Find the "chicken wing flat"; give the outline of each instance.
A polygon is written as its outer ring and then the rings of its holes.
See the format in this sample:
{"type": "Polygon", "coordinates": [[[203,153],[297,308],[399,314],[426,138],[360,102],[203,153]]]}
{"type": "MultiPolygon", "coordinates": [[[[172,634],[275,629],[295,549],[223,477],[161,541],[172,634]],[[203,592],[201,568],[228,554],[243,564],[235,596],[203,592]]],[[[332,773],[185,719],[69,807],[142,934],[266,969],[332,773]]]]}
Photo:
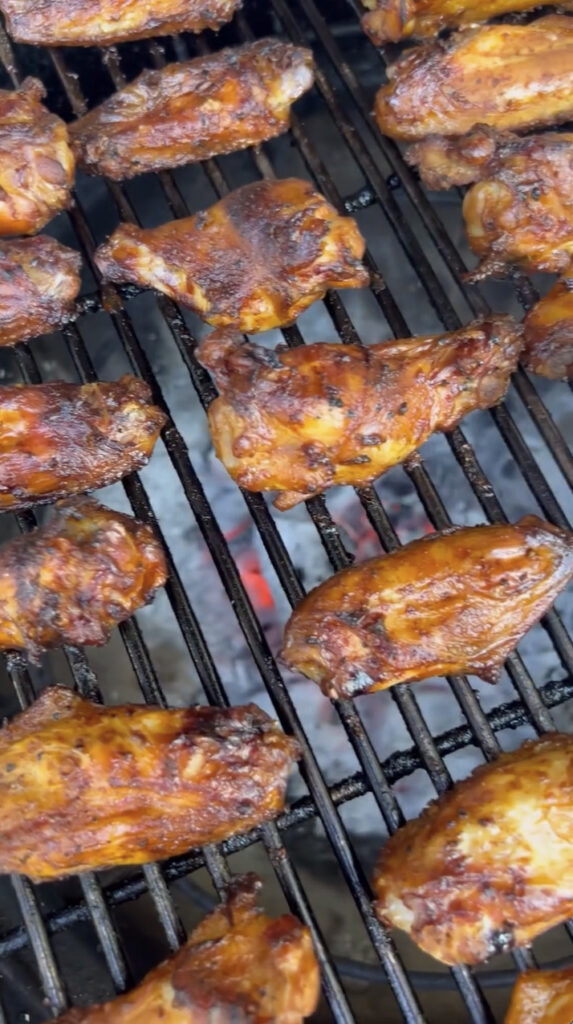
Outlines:
{"type": "MultiPolygon", "coordinates": [[[[483,0],[362,0],[368,12],[362,19],[362,28],[377,46],[413,37],[433,40],[440,31],[479,23],[507,13],[526,11],[545,6],[556,6],[548,0],[483,0]]],[[[568,0],[559,4],[560,10],[573,10],[573,4],[568,0]]]]}
{"type": "Polygon", "coordinates": [[[2,812],[1,872],[21,872],[37,880],[57,878],[74,872],[145,862],[182,853],[194,846],[217,841],[269,819],[283,809],[288,775],[299,753],[297,742],[282,733],[276,723],[254,705],[228,709],[200,708],[168,710],[131,705],[108,707],[93,704],[61,686],[46,689],[36,703],[0,730],[0,804],[2,812]]]}
{"type": "Polygon", "coordinates": [[[22,649],[35,659],[43,650],[67,644],[101,645],[105,643],[113,627],[127,618],[153,597],[154,593],[166,580],[166,568],[162,548],[148,526],[130,517],[105,508],[92,499],[79,498],[58,506],[48,525],[10,541],[0,548],[0,649],[22,649]]]}
{"type": "Polygon", "coordinates": [[[523,359],[528,369],[537,374],[550,379],[562,379],[573,378],[573,280],[565,279],[557,282],[544,298],[539,301],[527,315],[524,322],[524,348],[523,359]]]}
{"type": "Polygon", "coordinates": [[[206,211],[147,230],[123,223],[96,252],[95,261],[105,280],[151,286],[196,311],[207,323],[217,326],[233,325],[247,334],[291,324],[302,312],[330,288],[360,287],[368,284],[369,277],[361,262],[366,246],[353,219],[339,216],[334,208],[305,181],[295,179],[254,182],[231,193],[206,211]]]}
{"type": "Polygon", "coordinates": [[[273,351],[243,341],[242,336],[228,332],[215,332],[200,346],[199,359],[212,371],[220,394],[207,412],[216,453],[237,483],[250,491],[279,490],[275,505],[284,510],[336,484],[365,485],[418,448],[434,431],[450,429],[472,410],[486,408],[502,400],[521,347],[521,329],[508,317],[485,319],[449,335],[414,338],[368,346],[319,343],[273,351]]]}
{"type": "Polygon", "coordinates": [[[105,486],[120,479],[144,465],[148,460],[166,418],[162,411],[151,403],[150,390],[144,382],[132,376],[126,376],[116,382],[101,382],[84,385],[56,382],[26,386],[0,386],[0,511],[19,509],[105,486]]]}
{"type": "Polygon", "coordinates": [[[573,736],[554,733],[524,744],[519,750],[501,755],[496,761],[479,767],[465,780],[425,808],[421,816],[402,827],[386,842],[376,868],[374,882],[377,915],[384,923],[407,931],[423,950],[447,964],[477,963],[533,940],[537,935],[567,919],[573,912],[573,846],[570,835],[573,824],[573,736]]]}
{"type": "Polygon", "coordinates": [[[376,99],[376,116],[381,132],[394,138],[415,141],[432,134],[463,135],[478,123],[485,123],[500,130],[526,130],[569,120],[573,115],[573,19],[565,15],[548,15],[528,25],[499,24],[460,32],[445,42],[439,41],[417,47],[405,54],[388,72],[389,83],[381,88],[376,99]]]}
{"type": "Polygon", "coordinates": [[[525,972],[519,976],[513,991],[509,1010],[504,1024],[569,1024],[573,1019],[573,968],[560,970],[542,971],[533,970],[525,972]]]}
{"type": "Polygon", "coordinates": [[[20,341],[55,330],[75,317],[75,300],[80,288],[80,254],[47,236],[38,236],[33,238],[0,242],[0,347],[12,345],[20,341]]]}
{"type": "Polygon", "coordinates": [[[41,82],[33,78],[27,78],[18,90],[0,90],[0,235],[32,234],[42,229],[54,215],[71,205],[71,189],[74,181],[75,163],[69,143],[67,126],[62,120],[45,109],[41,101],[45,96],[45,90],[41,82]]]}
{"type": "Polygon", "coordinates": [[[346,698],[437,675],[471,673],[496,683],[504,661],[530,627],[538,621],[573,575],[573,535],[531,515],[512,525],[458,527],[419,539],[388,555],[372,559],[339,572],[311,591],[295,610],[287,624],[282,655],[287,664],[318,683],[328,697],[346,698]]]}
{"type": "Polygon", "coordinates": [[[79,163],[88,170],[118,180],[142,173],[177,166],[246,148],[288,131],[291,104],[312,86],[313,80],[313,61],[311,51],[272,39],[263,39],[243,46],[200,57],[185,63],[171,64],[160,70],[146,70],[132,83],[69,127],[72,146],[79,163]]]}

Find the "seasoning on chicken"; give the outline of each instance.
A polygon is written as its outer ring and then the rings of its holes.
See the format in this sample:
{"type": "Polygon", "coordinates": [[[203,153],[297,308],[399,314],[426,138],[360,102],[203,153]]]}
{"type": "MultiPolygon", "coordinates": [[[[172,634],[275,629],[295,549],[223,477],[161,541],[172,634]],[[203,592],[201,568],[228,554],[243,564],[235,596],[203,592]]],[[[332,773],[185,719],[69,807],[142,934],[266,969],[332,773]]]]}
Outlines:
{"type": "Polygon", "coordinates": [[[78,253],[47,236],[38,236],[33,238],[0,242],[0,347],[12,345],[22,340],[47,333],[58,328],[75,317],[74,301],[80,289],[80,271],[81,259],[78,253]]]}
{"type": "Polygon", "coordinates": [[[153,597],[155,592],[166,580],[165,560],[161,546],[148,526],[130,517],[108,509],[87,498],[77,498],[58,506],[49,523],[0,547],[0,649],[22,649],[35,659],[43,650],[67,644],[78,645],[100,645],[105,643],[113,627],[126,619],[153,597]]]}
{"type": "Polygon", "coordinates": [[[136,0],[50,0],[46,3],[39,0],[0,0],[0,9],[6,18],[8,31],[14,40],[23,43],[48,46],[90,46],[96,44],[108,44],[188,31],[198,33],[208,28],[216,30],[231,19],[242,4],[242,0],[153,0],[152,4],[136,0]]]}
{"type": "MultiPolygon", "coordinates": [[[[441,30],[477,24],[507,13],[526,11],[545,6],[555,6],[551,0],[420,0],[419,0],[362,0],[369,12],[362,18],[362,28],[377,46],[413,37],[433,40],[441,30]]],[[[573,10],[573,2],[566,0],[558,5],[561,10],[573,10]]]]}
{"type": "Polygon", "coordinates": [[[274,351],[252,344],[230,331],[212,333],[200,347],[198,358],[211,370],[220,393],[208,409],[209,423],[217,455],[239,485],[251,491],[278,490],[275,506],[284,510],[337,484],[369,484],[388,468],[404,460],[434,432],[452,429],[467,412],[492,406],[502,399],[521,347],[521,328],[508,317],[492,317],[450,334],[385,342],[367,347],[320,343],[274,351]]]}
{"type": "Polygon", "coordinates": [[[0,386],[0,511],[20,509],[108,485],[136,470],[147,462],[166,419],[162,411],[151,403],[150,389],[142,380],[126,375],[117,382],[100,382],[83,385],[57,382],[26,386],[0,386]]]}
{"type": "Polygon", "coordinates": [[[2,812],[1,872],[18,871],[38,880],[55,878],[75,872],[141,863],[182,853],[192,847],[218,841],[270,819],[283,809],[288,776],[299,754],[297,742],[286,736],[268,716],[255,705],[226,709],[200,707],[168,710],[132,705],[105,707],[93,704],[61,686],[45,690],[37,702],[0,730],[0,805],[2,812]]]}
{"type": "Polygon", "coordinates": [[[0,90],[0,235],[32,234],[40,230],[58,213],[70,205],[75,166],[73,155],[69,145],[67,126],[62,120],[48,111],[41,102],[46,94],[43,84],[35,78],[26,78],[19,90],[0,90]]]}
{"type": "MultiPolygon", "coordinates": [[[[573,825],[573,735],[551,733],[476,769],[471,776],[428,805],[420,817],[407,823],[388,840],[379,858],[374,877],[377,914],[383,923],[405,930],[423,950],[447,964],[480,963],[491,956],[531,942],[537,936],[573,915],[573,845],[570,838],[573,825]]],[[[522,1017],[519,1024],[530,1023],[530,1017],[522,1017]]]]}
{"type": "Polygon", "coordinates": [[[500,130],[524,130],[569,120],[573,115],[573,19],[565,15],[549,15],[526,25],[498,24],[459,32],[445,42],[438,41],[409,50],[388,72],[389,83],[381,88],[376,99],[376,116],[381,132],[394,138],[415,141],[432,134],[463,135],[479,123],[485,123],[500,130]]]}
{"type": "Polygon", "coordinates": [[[288,130],[291,104],[312,86],[313,78],[312,52],[274,39],[263,39],[243,46],[200,57],[185,63],[170,64],[160,70],[146,70],[133,82],[69,127],[72,145],[79,163],[88,170],[118,180],[142,173],[181,165],[236,151],[272,138],[288,130]]]}
{"type": "Polygon", "coordinates": [[[334,208],[306,182],[298,179],[258,181],[232,192],[206,211],[147,230],[123,223],[96,253],[96,263],[105,280],[153,287],[188,306],[213,326],[233,325],[243,332],[253,333],[292,323],[302,312],[330,288],[360,287],[368,284],[368,275],[361,262],[366,246],[353,219],[339,216],[334,208]]]}
{"type": "Polygon", "coordinates": [[[432,135],[408,147],[405,154],[407,162],[416,167],[423,182],[432,190],[443,190],[458,186],[468,185],[484,178],[494,166],[498,147],[517,142],[517,136],[510,133],[501,133],[485,124],[478,124],[464,136],[451,138],[439,135],[432,135]]]}
{"type": "Polygon", "coordinates": [[[504,1024],[569,1024],[573,1019],[573,968],[566,969],[545,971],[531,970],[519,975],[513,991],[509,1010],[504,1024]]]}
{"type": "Polygon", "coordinates": [[[437,675],[471,673],[496,683],[504,661],[530,627],[540,619],[573,575],[573,535],[531,515],[512,525],[457,527],[416,540],[384,557],[377,557],[340,571],[311,591],[295,610],[286,626],[282,656],[288,665],[317,682],[329,698],[346,698],[437,675]]]}
{"type": "Polygon", "coordinates": [[[565,279],[557,282],[544,298],[533,307],[524,320],[524,350],[522,356],[527,368],[537,374],[550,379],[562,379],[573,378],[573,280],[565,279]]]}

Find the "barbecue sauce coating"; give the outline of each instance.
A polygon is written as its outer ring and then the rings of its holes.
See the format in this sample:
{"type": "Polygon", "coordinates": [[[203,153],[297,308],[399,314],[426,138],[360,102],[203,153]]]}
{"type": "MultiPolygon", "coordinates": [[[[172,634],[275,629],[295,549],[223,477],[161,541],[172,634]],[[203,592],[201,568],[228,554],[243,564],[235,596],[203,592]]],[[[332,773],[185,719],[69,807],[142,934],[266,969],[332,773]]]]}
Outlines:
{"type": "Polygon", "coordinates": [[[242,149],[269,139],[288,130],[291,104],[312,86],[313,78],[312,52],[271,38],[263,40],[200,57],[185,63],[170,64],[159,70],[146,70],[125,88],[70,126],[72,146],[81,167],[117,180],[143,173],[186,164],[242,149]]]}
{"type": "Polygon", "coordinates": [[[336,484],[367,485],[391,466],[403,461],[435,431],[451,429],[468,412],[493,406],[503,398],[521,346],[521,330],[509,317],[485,319],[451,334],[385,342],[370,346],[313,343],[290,350],[271,351],[253,344],[244,344],[242,337],[229,332],[214,332],[202,345],[197,356],[213,373],[219,392],[207,414],[217,455],[240,486],[253,491],[279,490],[275,505],[284,510],[336,484]]]}
{"type": "MultiPolygon", "coordinates": [[[[481,766],[424,810],[421,816],[399,829],[384,846],[374,875],[375,909],[382,923],[403,929],[426,952],[447,964],[476,963],[529,942],[546,930],[566,920],[573,912],[573,736],[553,733],[524,744],[519,750],[501,755],[495,762],[481,766]]],[[[519,1018],[520,1024],[531,1023],[527,1015],[519,1018]]]]}
{"type": "Polygon", "coordinates": [[[161,546],[148,526],[130,517],[106,508],[87,498],[77,498],[58,506],[50,522],[26,535],[17,537],[0,547],[0,649],[23,649],[35,659],[43,650],[63,645],[100,645],[105,643],[113,627],[127,618],[153,597],[154,593],[166,580],[165,560],[161,546]]]}
{"type": "Polygon", "coordinates": [[[32,238],[0,242],[0,346],[9,346],[26,339],[47,333],[58,328],[75,317],[75,300],[80,288],[80,271],[81,259],[80,254],[45,235],[32,238]]]}
{"type": "Polygon", "coordinates": [[[311,591],[295,610],[287,624],[282,655],[288,665],[317,682],[328,697],[344,698],[438,675],[472,673],[496,683],[503,662],[529,628],[542,616],[573,575],[573,534],[557,528],[531,515],[512,525],[457,527],[419,539],[388,555],[374,558],[339,572],[311,591]]]}
{"type": "Polygon", "coordinates": [[[513,991],[509,1010],[504,1024],[569,1024],[573,1019],[573,968],[560,970],[544,971],[531,970],[519,975],[513,991]]]}
{"type": "Polygon", "coordinates": [[[105,280],[151,286],[190,307],[208,323],[217,326],[233,325],[241,331],[252,333],[290,324],[317,299],[321,299],[329,288],[358,287],[368,284],[369,277],[361,262],[366,246],[353,219],[339,216],[334,208],[305,181],[295,179],[254,182],[231,193],[206,211],[149,230],[123,223],[96,252],[95,261],[105,280]]]}
{"type": "Polygon", "coordinates": [[[549,292],[530,311],[524,321],[524,346],[523,358],[528,369],[537,374],[550,379],[562,379],[573,378],[573,280],[567,279],[557,282],[549,292]]]}
{"type": "Polygon", "coordinates": [[[298,745],[255,705],[226,709],[204,707],[167,710],[133,705],[105,707],[92,704],[61,686],[45,690],[37,702],[0,730],[0,800],[2,824],[0,872],[18,871],[37,880],[57,878],[75,872],[142,863],[183,853],[193,847],[221,840],[271,818],[283,809],[288,775],[298,755],[298,745]]]}
{"type": "MultiPolygon", "coordinates": [[[[549,0],[363,0],[368,12],[362,19],[362,27],[373,42],[378,45],[413,37],[433,40],[441,30],[461,27],[487,21],[492,18],[508,13],[527,11],[545,6],[556,6],[549,0]]],[[[559,3],[560,10],[573,10],[573,4],[570,0],[559,3]]]]}

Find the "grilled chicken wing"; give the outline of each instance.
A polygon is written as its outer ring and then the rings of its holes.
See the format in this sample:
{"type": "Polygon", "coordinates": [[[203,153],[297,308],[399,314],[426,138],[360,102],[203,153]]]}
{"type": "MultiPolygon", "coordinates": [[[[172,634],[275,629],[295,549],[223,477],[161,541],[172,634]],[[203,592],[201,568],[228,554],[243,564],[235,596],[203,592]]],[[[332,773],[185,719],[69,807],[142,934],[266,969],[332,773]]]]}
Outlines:
{"type": "Polygon", "coordinates": [[[10,541],[0,548],[0,649],[23,649],[35,658],[45,649],[68,643],[98,645],[105,643],[113,627],[127,618],[153,597],[155,591],[166,579],[165,561],[161,547],[148,526],[130,517],[105,508],[92,499],[80,498],[59,506],[48,525],[10,541]]]}
{"type": "Polygon", "coordinates": [[[489,172],[495,168],[498,147],[517,142],[518,137],[510,133],[501,133],[485,124],[478,124],[464,136],[451,138],[438,135],[432,135],[408,147],[405,154],[407,162],[416,167],[423,181],[430,189],[439,190],[471,184],[487,176],[489,172]]]}
{"type": "MultiPolygon", "coordinates": [[[[377,46],[411,37],[433,39],[441,30],[476,24],[507,13],[526,11],[545,6],[555,6],[551,0],[362,0],[369,12],[361,19],[364,30],[377,46]]],[[[573,10],[571,0],[559,4],[560,10],[573,10]]]]}
{"type": "Polygon", "coordinates": [[[421,948],[446,964],[477,963],[529,941],[573,914],[573,736],[551,733],[476,769],[471,776],[429,805],[418,819],[409,822],[387,841],[377,865],[374,880],[377,914],[384,923],[406,930],[421,948]]]}
{"type": "Polygon", "coordinates": [[[45,96],[45,90],[41,82],[33,78],[27,78],[19,90],[0,90],[0,235],[32,234],[44,227],[53,216],[70,205],[75,166],[73,155],[69,145],[67,127],[61,119],[46,110],[41,101],[45,96]]]}
{"type": "Polygon", "coordinates": [[[22,340],[55,330],[75,317],[74,301],[80,289],[80,254],[47,236],[0,242],[0,347],[12,345],[22,340]]]}
{"type": "Polygon", "coordinates": [[[524,322],[524,347],[523,358],[528,369],[537,374],[552,379],[560,379],[573,378],[573,280],[566,279],[557,282],[544,298],[539,301],[527,315],[524,322]]]}
{"type": "Polygon", "coordinates": [[[228,709],[205,708],[167,710],[131,705],[107,707],[92,704],[61,686],[45,690],[37,702],[0,730],[0,797],[1,817],[0,872],[21,872],[35,879],[51,879],[75,872],[145,862],[182,853],[194,846],[217,841],[269,819],[283,809],[287,779],[299,752],[297,742],[283,734],[275,723],[255,705],[228,709]]]}
{"type": "Polygon", "coordinates": [[[150,390],[144,382],[126,375],[117,382],[101,382],[83,385],[58,382],[27,386],[0,386],[0,511],[17,509],[105,486],[136,470],[147,462],[166,418],[161,410],[151,404],[150,390]]]}
{"type": "Polygon", "coordinates": [[[229,332],[215,332],[202,344],[198,358],[212,371],[220,394],[210,406],[208,416],[216,453],[239,486],[255,491],[281,490],[274,504],[283,510],[336,484],[364,485],[404,459],[435,431],[451,429],[467,412],[496,404],[503,396],[521,348],[521,330],[510,318],[500,317],[481,321],[448,335],[408,339],[368,346],[317,343],[290,350],[269,351],[229,332]]]}
{"type": "Polygon", "coordinates": [[[573,19],[565,15],[549,15],[525,26],[501,24],[460,32],[449,39],[417,47],[405,54],[388,72],[389,83],[381,88],[376,99],[376,116],[381,131],[391,137],[412,141],[434,134],[447,135],[463,135],[478,123],[486,123],[500,130],[524,130],[569,120],[573,115],[573,19]]]}
{"type": "Polygon", "coordinates": [[[538,620],[573,576],[573,535],[529,515],[514,525],[459,527],[419,539],[388,555],[340,571],[311,591],[295,610],[287,624],[282,655],[287,664],[317,682],[328,697],[345,698],[436,675],[471,673],[496,683],[504,661],[528,629],[538,620]]]}
{"type": "Polygon", "coordinates": [[[271,38],[181,63],[169,65],[160,70],[146,70],[131,84],[69,127],[72,145],[79,163],[87,169],[114,179],[130,178],[142,172],[177,166],[242,149],[288,131],[291,104],[312,86],[313,78],[312,52],[271,38]]]}
{"type": "Polygon", "coordinates": [[[573,969],[545,971],[528,971],[520,975],[513,990],[510,1008],[505,1019],[505,1024],[570,1024],[573,1020],[573,969]]]}
{"type": "Polygon", "coordinates": [[[232,325],[245,332],[252,333],[290,324],[329,288],[360,287],[368,283],[368,275],[361,262],[365,246],[354,220],[340,216],[308,182],[296,179],[254,182],[231,193],[208,210],[148,231],[123,223],[97,251],[95,260],[105,280],[151,286],[190,307],[207,322],[216,326],[232,325]]]}

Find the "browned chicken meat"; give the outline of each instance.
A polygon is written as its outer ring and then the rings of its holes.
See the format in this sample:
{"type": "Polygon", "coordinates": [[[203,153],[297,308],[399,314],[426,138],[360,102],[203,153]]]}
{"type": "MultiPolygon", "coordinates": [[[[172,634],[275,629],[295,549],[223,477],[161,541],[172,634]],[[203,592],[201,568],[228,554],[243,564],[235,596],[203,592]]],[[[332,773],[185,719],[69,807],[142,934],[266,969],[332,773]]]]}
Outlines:
{"type": "Polygon", "coordinates": [[[28,77],[19,90],[0,90],[0,235],[32,234],[42,229],[56,214],[70,205],[75,168],[74,158],[69,145],[67,126],[62,120],[48,111],[41,102],[45,95],[44,85],[36,79],[28,77]]]}
{"type": "Polygon", "coordinates": [[[12,345],[20,341],[55,330],[75,317],[75,300],[80,288],[80,254],[47,236],[0,242],[0,346],[12,345]]]}
{"type": "Polygon", "coordinates": [[[445,42],[439,41],[414,48],[405,54],[388,72],[389,83],[381,88],[376,99],[376,116],[381,132],[394,138],[413,141],[432,135],[463,135],[478,123],[486,123],[500,130],[524,130],[569,120],[573,115],[573,19],[565,15],[548,15],[528,25],[499,24],[460,32],[445,42]]]}
{"type": "Polygon", "coordinates": [[[156,0],[151,4],[137,0],[51,0],[0,0],[0,9],[6,18],[9,34],[18,42],[49,46],[88,46],[96,44],[107,44],[187,31],[200,32],[207,28],[216,29],[230,20],[242,4],[242,0],[156,0]]]}
{"type": "Polygon", "coordinates": [[[116,481],[144,465],[148,460],[166,418],[161,410],[152,404],[150,390],[144,382],[134,377],[126,376],[116,382],[101,382],[82,385],[60,382],[26,386],[0,386],[0,511],[20,509],[66,496],[99,488],[116,481]]]}
{"type": "Polygon", "coordinates": [[[521,347],[521,329],[510,318],[500,317],[479,321],[452,334],[391,341],[369,346],[316,343],[290,350],[270,351],[230,332],[214,332],[201,346],[198,357],[213,373],[220,395],[209,407],[209,423],[217,455],[240,486],[253,491],[279,490],[275,505],[284,510],[336,484],[365,485],[408,456],[435,431],[451,429],[466,413],[491,406],[502,399],[521,347]]]}
{"type": "Polygon", "coordinates": [[[206,211],[147,230],[123,223],[96,252],[96,263],[105,280],[152,286],[194,310],[202,319],[215,326],[233,325],[243,332],[252,333],[290,324],[329,288],[361,287],[368,283],[368,275],[361,262],[366,247],[353,219],[339,216],[334,208],[306,182],[295,178],[255,182],[232,192],[206,211]]]}
{"type": "Polygon", "coordinates": [[[560,970],[542,971],[532,970],[520,975],[513,990],[510,1008],[505,1019],[505,1024],[570,1024],[573,1020],[573,968],[560,970]]]}
{"type": "MultiPolygon", "coordinates": [[[[523,745],[519,750],[501,755],[495,762],[478,767],[469,777],[426,808],[420,817],[399,829],[385,845],[377,865],[374,880],[377,914],[384,923],[407,931],[423,950],[447,964],[475,963],[529,942],[546,930],[566,920],[573,912],[573,845],[570,838],[573,825],[573,736],[553,733],[523,745]]],[[[530,1017],[524,1016],[519,1024],[530,1024],[530,1017]]]]}
{"type": "Polygon", "coordinates": [[[235,880],[226,903],[218,907],[197,927],[177,954],[150,972],[135,990],[105,1004],[71,1010],[58,1019],[55,1024],[169,1024],[298,1024],[315,1011],[319,993],[319,972],[308,929],[289,914],[273,920],[254,907],[257,879],[247,876],[235,880]]]}
{"type": "Polygon", "coordinates": [[[312,86],[313,78],[312,52],[274,39],[263,39],[243,46],[200,57],[185,63],[171,64],[160,70],[146,70],[133,82],[70,127],[72,146],[79,163],[86,169],[118,180],[142,173],[194,162],[245,148],[281,134],[288,129],[291,104],[312,86]]]}
{"type": "Polygon", "coordinates": [[[0,649],[22,649],[35,659],[43,650],[67,644],[101,645],[105,643],[113,627],[127,618],[152,598],[155,592],[166,581],[166,568],[162,548],[148,526],[130,517],[103,507],[93,500],[79,498],[58,506],[49,524],[10,541],[0,548],[0,649]]]}
{"type": "MultiPolygon", "coordinates": [[[[507,13],[527,11],[544,6],[555,6],[551,0],[362,0],[368,12],[362,19],[363,28],[375,44],[380,45],[412,37],[428,39],[433,39],[441,30],[476,24],[507,13]]],[[[558,5],[561,10],[573,10],[572,0],[566,0],[558,5]]]]}
{"type": "Polygon", "coordinates": [[[287,624],[282,655],[287,664],[318,683],[328,697],[346,698],[437,675],[471,673],[496,683],[504,661],[530,627],[542,616],[573,576],[573,535],[531,515],[512,525],[458,527],[419,539],[386,556],[378,557],[340,571],[311,591],[295,610],[287,624]]]}
{"type": "Polygon", "coordinates": [[[528,369],[535,373],[550,379],[562,379],[573,378],[573,280],[565,279],[557,282],[544,298],[539,301],[527,315],[524,322],[524,339],[525,347],[522,357],[528,369]]]}
{"type": "Polygon", "coordinates": [[[511,133],[501,133],[485,124],[477,124],[470,132],[460,137],[447,137],[439,135],[432,135],[408,147],[405,154],[407,162],[416,167],[423,181],[430,189],[437,190],[448,189],[455,186],[468,185],[485,177],[494,169],[501,153],[497,153],[501,146],[505,152],[509,145],[518,143],[518,137],[511,133]]]}

